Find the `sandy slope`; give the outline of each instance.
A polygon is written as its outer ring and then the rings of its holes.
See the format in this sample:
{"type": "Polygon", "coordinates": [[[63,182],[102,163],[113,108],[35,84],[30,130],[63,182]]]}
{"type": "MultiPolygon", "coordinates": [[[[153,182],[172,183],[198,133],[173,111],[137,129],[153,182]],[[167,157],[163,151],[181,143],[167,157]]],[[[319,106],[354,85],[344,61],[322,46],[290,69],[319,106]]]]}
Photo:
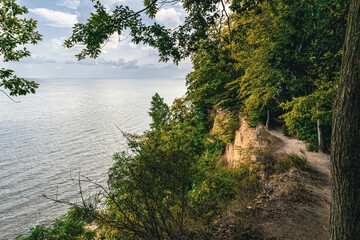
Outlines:
{"type": "Polygon", "coordinates": [[[297,140],[293,138],[284,136],[284,134],[280,131],[282,130],[271,130],[270,133],[283,141],[284,144],[279,151],[289,153],[293,152],[299,155],[302,155],[301,150],[305,152],[308,161],[309,167],[330,179],[330,156],[326,154],[322,153],[310,152],[306,151],[306,147],[304,142],[297,140]]]}
{"type": "Polygon", "coordinates": [[[291,168],[287,171],[279,174],[272,175],[264,184],[261,194],[253,201],[248,205],[235,209],[230,213],[225,215],[214,223],[209,227],[212,237],[200,239],[255,240],[329,240],[329,230],[330,200],[331,196],[330,187],[330,160],[329,155],[321,153],[311,152],[307,151],[304,143],[293,138],[284,136],[281,130],[273,130],[269,132],[276,137],[272,139],[273,147],[277,157],[284,156],[284,153],[294,153],[301,157],[305,156],[307,160],[307,164],[306,168],[302,170],[295,168],[291,168]]]}
{"type": "Polygon", "coordinates": [[[271,134],[282,140],[283,144],[278,150],[278,152],[295,153],[300,156],[305,154],[309,170],[305,172],[293,169],[268,183],[267,189],[271,189],[275,193],[266,194],[265,198],[259,200],[259,208],[253,216],[259,222],[254,224],[262,234],[264,239],[284,239],[313,240],[329,239],[328,231],[330,207],[329,207],[331,195],[329,182],[330,178],[330,156],[323,153],[307,152],[304,143],[293,138],[284,136],[282,132],[278,130],[272,130],[271,134]]]}

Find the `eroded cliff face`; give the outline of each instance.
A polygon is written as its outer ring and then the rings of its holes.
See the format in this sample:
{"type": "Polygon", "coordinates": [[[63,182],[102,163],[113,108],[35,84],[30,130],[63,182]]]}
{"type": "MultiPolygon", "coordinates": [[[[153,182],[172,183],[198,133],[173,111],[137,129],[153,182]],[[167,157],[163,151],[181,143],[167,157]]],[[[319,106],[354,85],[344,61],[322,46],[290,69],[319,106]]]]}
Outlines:
{"type": "MultiPolygon", "coordinates": [[[[240,208],[231,212],[213,223],[210,227],[217,239],[239,239],[235,237],[237,232],[242,226],[235,223],[242,222],[249,226],[252,236],[256,236],[260,239],[329,239],[328,233],[329,225],[329,214],[330,208],[329,203],[331,195],[329,179],[330,179],[330,164],[328,155],[321,153],[308,152],[304,143],[293,138],[284,136],[280,129],[276,129],[269,131],[261,125],[256,128],[250,128],[244,116],[238,116],[239,121],[234,133],[232,141],[226,145],[226,150],[223,156],[224,161],[230,167],[236,167],[243,163],[250,163],[256,170],[261,184],[260,195],[244,208],[240,208]],[[275,165],[281,163],[281,158],[296,154],[307,166],[302,168],[291,162],[288,170],[281,170],[275,165]]],[[[212,133],[220,136],[223,131],[220,126],[226,126],[227,119],[223,112],[217,111],[215,118],[212,133]]]]}
{"type": "Polygon", "coordinates": [[[234,167],[240,163],[243,163],[249,160],[255,160],[255,156],[251,153],[256,144],[258,146],[256,139],[256,134],[255,130],[250,128],[246,122],[245,118],[239,115],[239,122],[240,126],[235,132],[234,143],[227,143],[225,152],[223,157],[229,166],[234,167]]]}
{"type": "MultiPolygon", "coordinates": [[[[246,117],[238,114],[238,127],[231,131],[235,131],[234,136],[231,142],[227,143],[225,152],[223,156],[225,163],[230,167],[235,167],[242,163],[250,161],[255,164],[257,159],[256,155],[256,151],[260,149],[268,148],[273,141],[270,134],[264,126],[260,125],[255,128],[251,128],[246,121],[246,117]]],[[[214,134],[221,138],[221,135],[228,134],[229,128],[230,127],[226,128],[230,120],[229,119],[230,113],[225,110],[216,110],[212,132],[214,134]]]]}

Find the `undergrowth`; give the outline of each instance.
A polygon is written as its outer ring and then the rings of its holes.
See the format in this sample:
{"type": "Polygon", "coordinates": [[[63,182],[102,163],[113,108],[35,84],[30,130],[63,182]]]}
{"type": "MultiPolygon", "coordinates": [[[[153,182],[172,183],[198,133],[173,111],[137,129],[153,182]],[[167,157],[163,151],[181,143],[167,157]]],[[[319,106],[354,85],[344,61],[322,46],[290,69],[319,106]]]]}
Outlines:
{"type": "Polygon", "coordinates": [[[266,149],[256,150],[256,156],[258,164],[262,167],[262,170],[267,178],[274,174],[282,173],[288,170],[292,167],[299,168],[297,169],[305,170],[307,161],[307,158],[304,156],[300,156],[296,153],[284,154],[277,154],[271,147],[266,149]]]}

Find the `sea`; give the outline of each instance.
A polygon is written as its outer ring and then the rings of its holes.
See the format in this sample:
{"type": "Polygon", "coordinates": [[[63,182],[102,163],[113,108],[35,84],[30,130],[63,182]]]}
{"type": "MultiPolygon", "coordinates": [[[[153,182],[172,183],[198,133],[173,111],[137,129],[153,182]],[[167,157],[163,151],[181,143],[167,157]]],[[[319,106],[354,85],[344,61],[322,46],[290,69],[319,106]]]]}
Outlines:
{"type": "Polygon", "coordinates": [[[95,183],[106,185],[109,167],[114,163],[112,157],[114,153],[126,150],[126,140],[121,132],[141,134],[148,129],[151,119],[148,114],[151,98],[156,92],[170,105],[175,98],[184,96],[186,89],[184,79],[32,79],[40,84],[36,94],[15,98],[19,103],[15,103],[0,92],[0,239],[12,239],[21,234],[27,234],[29,228],[42,224],[49,225],[53,220],[67,212],[70,205],[58,202],[79,203],[79,188],[82,187],[83,196],[90,196],[98,191],[95,183]],[[92,184],[84,179],[91,180],[92,184]]]}

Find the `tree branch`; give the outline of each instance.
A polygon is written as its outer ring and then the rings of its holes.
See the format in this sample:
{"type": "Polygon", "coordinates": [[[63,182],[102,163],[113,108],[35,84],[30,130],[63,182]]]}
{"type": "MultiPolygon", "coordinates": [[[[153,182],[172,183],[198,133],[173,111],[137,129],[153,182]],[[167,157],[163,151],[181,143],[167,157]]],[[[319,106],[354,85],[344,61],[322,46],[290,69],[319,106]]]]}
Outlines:
{"type": "Polygon", "coordinates": [[[17,101],[10,97],[6,92],[1,89],[0,90],[0,91],[4,93],[10,100],[16,103],[20,103],[22,101],[17,101]]]}

